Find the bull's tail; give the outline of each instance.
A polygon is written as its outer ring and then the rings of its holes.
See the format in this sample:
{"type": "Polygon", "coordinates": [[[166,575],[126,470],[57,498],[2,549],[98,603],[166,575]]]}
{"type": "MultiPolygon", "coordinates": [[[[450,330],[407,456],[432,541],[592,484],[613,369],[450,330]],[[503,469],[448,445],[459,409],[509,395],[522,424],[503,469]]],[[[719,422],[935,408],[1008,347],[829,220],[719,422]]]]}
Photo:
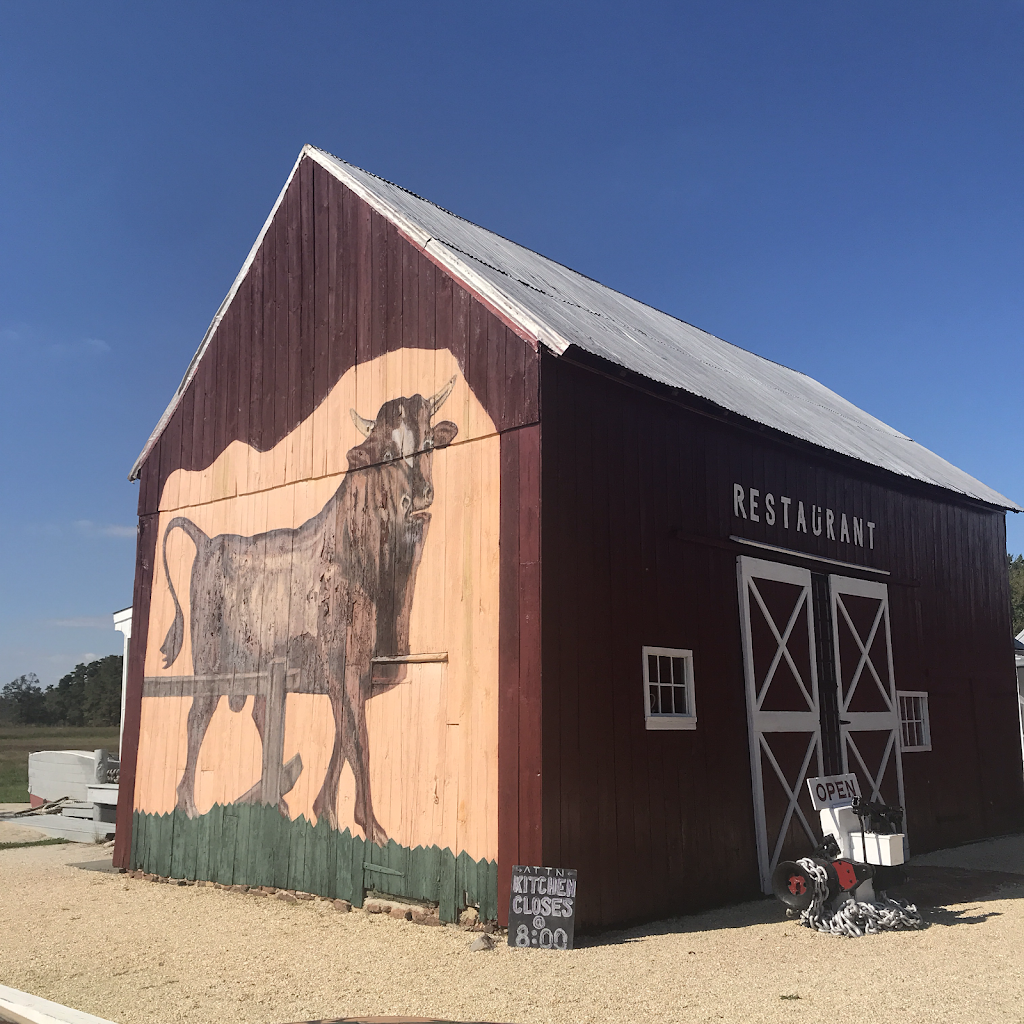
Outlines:
{"type": "Polygon", "coordinates": [[[183,614],[168,567],[166,548],[168,536],[173,529],[180,528],[196,543],[198,557],[201,541],[209,540],[206,534],[190,520],[184,517],[176,517],[167,524],[163,540],[163,558],[165,575],[175,608],[175,617],[160,649],[164,657],[164,668],[168,668],[176,659],[180,652],[184,637],[184,623],[183,614]]]}

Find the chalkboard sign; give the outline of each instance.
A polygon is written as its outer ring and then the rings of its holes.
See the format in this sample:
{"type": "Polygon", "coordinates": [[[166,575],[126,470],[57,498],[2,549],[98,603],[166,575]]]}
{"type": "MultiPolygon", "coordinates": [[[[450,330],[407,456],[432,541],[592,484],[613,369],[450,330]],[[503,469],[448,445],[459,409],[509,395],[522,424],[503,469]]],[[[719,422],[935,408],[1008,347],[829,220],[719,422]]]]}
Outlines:
{"type": "Polygon", "coordinates": [[[567,950],[573,947],[576,900],[576,869],[520,866],[516,864],[512,870],[508,935],[508,944],[513,947],[567,950]]]}

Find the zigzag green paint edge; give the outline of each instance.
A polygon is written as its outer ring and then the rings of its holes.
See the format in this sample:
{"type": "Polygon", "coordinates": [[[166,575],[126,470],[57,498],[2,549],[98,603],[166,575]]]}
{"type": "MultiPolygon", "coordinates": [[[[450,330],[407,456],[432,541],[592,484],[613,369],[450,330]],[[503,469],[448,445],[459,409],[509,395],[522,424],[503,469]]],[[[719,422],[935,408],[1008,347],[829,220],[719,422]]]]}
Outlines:
{"type": "Polygon", "coordinates": [[[303,816],[291,822],[270,805],[220,804],[192,819],[179,809],[162,815],[134,811],[130,867],[167,877],[293,889],[348,901],[361,908],[366,889],[394,896],[438,902],[441,920],[453,922],[467,905],[478,905],[482,919],[492,920],[497,918],[497,862],[492,860],[475,860],[463,851],[457,855],[436,846],[409,848],[390,841],[384,848],[366,842],[346,829],[340,833],[321,821],[314,826],[303,816]]]}

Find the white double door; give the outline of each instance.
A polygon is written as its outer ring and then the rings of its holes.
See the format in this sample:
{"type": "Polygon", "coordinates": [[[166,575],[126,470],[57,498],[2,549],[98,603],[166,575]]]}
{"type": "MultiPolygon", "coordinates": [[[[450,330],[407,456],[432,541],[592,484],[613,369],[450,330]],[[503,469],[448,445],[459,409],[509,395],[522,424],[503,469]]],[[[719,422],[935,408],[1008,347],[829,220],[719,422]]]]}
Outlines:
{"type": "Polygon", "coordinates": [[[899,711],[893,669],[888,594],[885,583],[814,573],[799,567],[742,556],[738,560],[738,582],[756,835],[760,876],[764,892],[771,892],[770,878],[778,861],[806,856],[822,835],[804,783],[809,776],[855,772],[863,797],[904,806],[899,711]]]}

